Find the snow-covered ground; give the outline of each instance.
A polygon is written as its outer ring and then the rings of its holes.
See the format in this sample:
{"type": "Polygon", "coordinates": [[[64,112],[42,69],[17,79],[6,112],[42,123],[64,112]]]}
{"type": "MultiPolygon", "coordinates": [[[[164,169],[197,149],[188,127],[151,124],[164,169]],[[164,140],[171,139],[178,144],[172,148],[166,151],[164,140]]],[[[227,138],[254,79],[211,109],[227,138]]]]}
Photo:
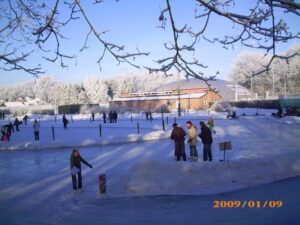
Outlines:
{"type": "MultiPolygon", "coordinates": [[[[213,195],[269,183],[279,180],[300,175],[300,120],[296,117],[287,117],[279,120],[269,115],[276,110],[260,110],[259,113],[266,116],[253,116],[257,110],[247,109],[237,109],[238,114],[245,113],[252,116],[242,117],[236,120],[225,120],[225,113],[209,113],[215,119],[216,133],[213,137],[213,162],[204,162],[200,159],[196,162],[175,162],[173,155],[173,144],[169,138],[173,115],[167,115],[169,120],[166,132],[162,131],[160,115],[156,117],[152,123],[143,119],[141,115],[135,115],[132,124],[129,115],[120,116],[120,123],[103,125],[103,134],[100,139],[98,129],[99,121],[91,123],[88,119],[82,116],[74,117],[74,121],[66,132],[59,127],[61,122],[56,122],[50,117],[41,118],[41,142],[34,141],[30,122],[26,127],[22,126],[20,132],[13,134],[12,139],[9,143],[0,143],[0,161],[0,206],[5,224],[113,224],[106,218],[102,221],[100,215],[111,217],[117,214],[114,224],[130,224],[136,218],[135,225],[144,220],[140,217],[149,212],[145,209],[138,209],[130,212],[130,205],[135,204],[145,207],[157,207],[158,202],[162,202],[162,206],[152,210],[166,212],[153,224],[162,224],[172,217],[177,215],[185,205],[189,204],[189,199],[175,211],[168,211],[169,206],[166,202],[174,203],[174,208],[185,195],[199,196],[204,195],[213,195]],[[94,166],[93,170],[83,166],[83,173],[84,193],[72,193],[69,163],[69,157],[72,150],[71,146],[78,148],[84,158],[94,166]],[[223,157],[223,152],[218,151],[218,143],[224,141],[231,141],[233,149],[227,152],[227,158],[230,162],[219,162],[223,157]],[[100,195],[98,189],[98,174],[106,173],[108,181],[106,195],[100,195]],[[52,126],[57,126],[57,130],[61,129],[60,133],[54,142],[45,132],[52,126]],[[33,217],[34,212],[39,212],[37,218],[49,218],[43,223],[35,221],[33,217]],[[135,126],[139,122],[142,134],[138,135],[135,126]],[[178,197],[142,197],[141,196],[150,196],[173,195],[178,197]],[[77,219],[80,215],[87,217],[87,223],[83,223],[84,219],[77,219]],[[129,217],[122,220],[121,215],[125,215],[127,211],[129,217]],[[98,216],[97,211],[102,211],[98,216]]],[[[200,120],[207,121],[208,112],[196,112],[176,119],[185,129],[185,122],[190,119],[198,126],[200,120]]],[[[188,197],[196,209],[198,204],[211,204],[211,197],[188,197]]],[[[199,140],[197,147],[201,157],[202,146],[199,140]]],[[[149,215],[144,215],[148,220],[148,224],[152,224],[149,215]]],[[[192,224],[200,218],[196,217],[190,220],[192,224]]],[[[189,153],[187,145],[185,153],[189,153]]],[[[172,220],[172,224],[176,224],[176,220],[172,220]]]]}

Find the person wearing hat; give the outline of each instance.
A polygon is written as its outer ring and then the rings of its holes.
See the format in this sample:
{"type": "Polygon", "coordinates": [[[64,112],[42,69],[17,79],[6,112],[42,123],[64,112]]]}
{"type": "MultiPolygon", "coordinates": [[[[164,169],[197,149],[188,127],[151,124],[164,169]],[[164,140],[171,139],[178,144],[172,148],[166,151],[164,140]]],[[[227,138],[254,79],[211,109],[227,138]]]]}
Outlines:
{"type": "Polygon", "coordinates": [[[77,189],[77,186],[79,190],[83,191],[82,186],[82,181],[81,166],[81,162],[92,169],[93,167],[80,155],[78,150],[74,148],[70,157],[70,164],[72,179],[73,189],[74,193],[77,189]],[[77,184],[77,175],[78,177],[78,187],[77,184]]]}
{"type": "Polygon", "coordinates": [[[208,161],[212,161],[211,145],[213,141],[212,136],[211,130],[207,127],[203,121],[202,121],[199,123],[201,128],[201,133],[199,135],[203,144],[203,160],[205,161],[210,160],[208,161]]]}

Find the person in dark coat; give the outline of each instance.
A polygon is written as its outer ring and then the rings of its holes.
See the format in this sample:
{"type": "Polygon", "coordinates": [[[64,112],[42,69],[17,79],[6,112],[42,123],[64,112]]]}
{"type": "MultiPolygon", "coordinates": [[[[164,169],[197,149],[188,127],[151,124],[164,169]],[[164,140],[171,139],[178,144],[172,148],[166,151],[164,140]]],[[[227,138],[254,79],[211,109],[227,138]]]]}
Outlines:
{"type": "Polygon", "coordinates": [[[151,110],[149,113],[149,117],[152,122],[153,119],[151,110]]]}
{"type": "Polygon", "coordinates": [[[26,125],[29,118],[26,114],[23,118],[23,121],[25,125],[26,125]]]}
{"type": "Polygon", "coordinates": [[[110,123],[113,123],[113,112],[111,110],[109,114],[109,119],[110,123]]]}
{"type": "Polygon", "coordinates": [[[17,117],[14,122],[14,126],[16,127],[16,131],[19,131],[19,126],[21,123],[18,119],[17,117]]]}
{"type": "Polygon", "coordinates": [[[171,134],[171,139],[174,140],[175,148],[175,155],[177,159],[179,162],[182,155],[184,161],[186,161],[185,146],[184,140],[185,140],[186,133],[184,129],[180,127],[179,127],[177,123],[174,123],[173,126],[173,130],[171,134]]]}
{"type": "Polygon", "coordinates": [[[280,106],[278,109],[278,113],[276,114],[278,114],[278,118],[282,118],[282,108],[280,106]]]}
{"type": "Polygon", "coordinates": [[[77,189],[77,188],[82,191],[83,191],[82,186],[82,181],[81,166],[81,162],[92,169],[93,168],[79,153],[77,149],[73,149],[72,153],[70,157],[70,164],[72,180],[73,189],[74,193],[77,189]],[[78,177],[78,187],[77,184],[77,175],[78,177]]]}
{"type": "Polygon", "coordinates": [[[67,125],[69,122],[64,113],[62,120],[64,128],[65,129],[67,129],[67,125]]]}
{"type": "Polygon", "coordinates": [[[149,120],[149,113],[147,112],[145,113],[146,117],[146,120],[149,120]]]}
{"type": "Polygon", "coordinates": [[[199,135],[200,139],[201,138],[203,145],[203,160],[206,161],[207,161],[207,158],[210,161],[212,161],[211,145],[213,141],[212,136],[211,130],[207,127],[203,121],[201,121],[200,124],[201,129],[201,133],[199,135]]]}
{"type": "Polygon", "coordinates": [[[117,123],[118,115],[116,111],[114,111],[113,116],[113,122],[116,123],[117,123]]]}
{"type": "Polygon", "coordinates": [[[91,115],[92,121],[95,121],[95,115],[93,111],[91,115]]]}
{"type": "Polygon", "coordinates": [[[106,123],[106,120],[107,116],[105,111],[103,111],[103,122],[106,123]]]}

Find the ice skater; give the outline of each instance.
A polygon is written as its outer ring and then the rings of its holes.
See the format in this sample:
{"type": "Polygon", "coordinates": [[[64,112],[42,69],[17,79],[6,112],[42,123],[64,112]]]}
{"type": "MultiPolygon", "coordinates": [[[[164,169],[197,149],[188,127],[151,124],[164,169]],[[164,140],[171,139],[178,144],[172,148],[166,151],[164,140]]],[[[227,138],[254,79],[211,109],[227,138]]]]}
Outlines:
{"type": "Polygon", "coordinates": [[[38,121],[36,120],[38,119],[35,119],[33,125],[34,134],[35,138],[35,141],[39,141],[39,135],[40,125],[38,121]]]}
{"type": "Polygon", "coordinates": [[[17,117],[14,122],[14,126],[16,127],[16,131],[21,131],[19,129],[19,125],[23,123],[19,121],[17,117]]]}
{"type": "Polygon", "coordinates": [[[93,168],[79,153],[77,149],[73,149],[72,153],[70,157],[70,163],[71,173],[72,179],[73,191],[76,192],[77,188],[81,191],[83,192],[82,185],[82,181],[81,166],[81,162],[92,169],[93,168]],[[78,186],[77,183],[77,175],[78,177],[78,186]]]}
{"type": "Polygon", "coordinates": [[[69,122],[64,113],[62,120],[64,128],[65,129],[67,129],[67,125],[69,122]]]}
{"type": "Polygon", "coordinates": [[[23,118],[23,121],[26,126],[27,124],[28,119],[30,119],[26,114],[23,118]]]}
{"type": "Polygon", "coordinates": [[[8,123],[10,124],[3,125],[1,129],[2,137],[1,136],[1,141],[9,141],[10,139],[10,137],[12,133],[13,131],[14,133],[14,129],[12,123],[8,123]]]}
{"type": "Polygon", "coordinates": [[[107,116],[105,111],[103,111],[103,122],[106,123],[106,118],[107,116]]]}

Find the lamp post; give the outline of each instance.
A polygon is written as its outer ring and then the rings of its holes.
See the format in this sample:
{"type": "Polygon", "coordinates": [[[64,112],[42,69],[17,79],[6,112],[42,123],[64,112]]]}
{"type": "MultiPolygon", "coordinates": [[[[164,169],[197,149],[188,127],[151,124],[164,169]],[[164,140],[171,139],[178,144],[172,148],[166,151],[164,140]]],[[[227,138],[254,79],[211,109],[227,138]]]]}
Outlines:
{"type": "Polygon", "coordinates": [[[180,92],[180,88],[179,86],[178,93],[178,117],[182,116],[181,115],[181,99],[180,92]]]}

